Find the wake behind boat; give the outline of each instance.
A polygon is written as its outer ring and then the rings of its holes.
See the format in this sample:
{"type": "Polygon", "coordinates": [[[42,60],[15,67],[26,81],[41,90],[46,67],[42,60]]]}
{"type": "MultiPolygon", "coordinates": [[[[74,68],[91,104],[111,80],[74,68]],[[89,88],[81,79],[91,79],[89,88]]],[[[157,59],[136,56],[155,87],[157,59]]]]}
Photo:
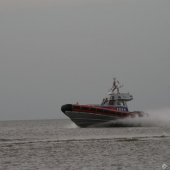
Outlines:
{"type": "Polygon", "coordinates": [[[61,107],[61,111],[67,116],[77,125],[80,127],[85,127],[101,125],[101,123],[104,127],[107,123],[107,125],[114,120],[123,119],[130,117],[133,118],[139,116],[137,117],[142,117],[146,114],[145,113],[140,111],[136,111],[130,112],[128,109],[127,102],[133,100],[133,96],[131,94],[127,93],[120,93],[120,89],[122,86],[116,78],[114,78],[112,87],[109,92],[108,91],[107,97],[105,97],[100,105],[89,105],[69,104],[64,105],[61,107]]]}

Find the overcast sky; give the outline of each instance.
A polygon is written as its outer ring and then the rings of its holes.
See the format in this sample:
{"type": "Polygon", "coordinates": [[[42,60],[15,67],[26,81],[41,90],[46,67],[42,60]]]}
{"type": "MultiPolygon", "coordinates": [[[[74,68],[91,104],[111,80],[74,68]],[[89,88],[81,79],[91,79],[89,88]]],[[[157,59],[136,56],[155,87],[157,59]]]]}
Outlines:
{"type": "Polygon", "coordinates": [[[133,94],[135,99],[131,106],[132,109],[145,111],[155,109],[168,108],[170,104],[170,0],[47,0],[1,0],[0,3],[0,120],[23,119],[46,119],[61,118],[63,115],[60,110],[61,105],[68,103],[76,103],[78,100],[80,104],[100,103],[105,94],[112,84],[112,77],[117,77],[125,86],[121,91],[127,91],[133,94]]]}

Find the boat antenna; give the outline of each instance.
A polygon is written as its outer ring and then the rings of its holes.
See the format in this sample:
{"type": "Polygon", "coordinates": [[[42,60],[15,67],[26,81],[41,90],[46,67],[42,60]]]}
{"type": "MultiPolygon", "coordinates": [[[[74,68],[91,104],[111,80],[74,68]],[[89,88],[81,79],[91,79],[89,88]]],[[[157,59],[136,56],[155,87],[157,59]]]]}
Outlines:
{"type": "Polygon", "coordinates": [[[119,90],[119,89],[123,87],[123,84],[120,84],[120,83],[114,76],[113,81],[112,87],[111,90],[112,94],[113,93],[117,90],[118,95],[120,93],[119,90]]]}

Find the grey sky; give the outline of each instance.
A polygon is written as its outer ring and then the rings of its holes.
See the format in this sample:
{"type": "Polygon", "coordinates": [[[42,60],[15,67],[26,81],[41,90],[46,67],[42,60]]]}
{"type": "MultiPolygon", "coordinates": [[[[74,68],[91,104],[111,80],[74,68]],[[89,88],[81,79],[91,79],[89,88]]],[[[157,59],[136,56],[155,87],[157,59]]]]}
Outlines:
{"type": "Polygon", "coordinates": [[[60,0],[56,1],[52,0],[45,1],[35,0],[1,0],[0,5],[0,111],[0,120],[17,119],[37,119],[62,117],[59,107],[63,104],[68,103],[74,103],[78,101],[82,104],[93,103],[100,103],[103,97],[112,83],[112,77],[116,76],[125,86],[124,90],[131,92],[134,96],[136,101],[132,102],[133,109],[148,110],[169,107],[170,89],[170,2],[169,0],[99,0],[60,0]]]}

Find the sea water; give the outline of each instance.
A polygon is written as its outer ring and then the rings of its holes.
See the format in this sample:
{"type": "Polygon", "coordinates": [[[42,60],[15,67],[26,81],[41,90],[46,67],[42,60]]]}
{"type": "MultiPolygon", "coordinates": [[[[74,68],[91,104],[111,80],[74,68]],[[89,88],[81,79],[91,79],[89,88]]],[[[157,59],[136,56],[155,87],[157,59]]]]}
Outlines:
{"type": "Polygon", "coordinates": [[[103,128],[80,128],[78,127],[68,119],[63,120],[59,120],[40,120],[18,121],[0,121],[0,170],[82,170],[155,170],[170,169],[170,127],[168,123],[164,123],[158,120],[153,123],[150,119],[139,121],[134,119],[115,123],[120,125],[119,127],[103,128]],[[128,125],[126,126],[120,126],[122,125],[128,125]]]}

